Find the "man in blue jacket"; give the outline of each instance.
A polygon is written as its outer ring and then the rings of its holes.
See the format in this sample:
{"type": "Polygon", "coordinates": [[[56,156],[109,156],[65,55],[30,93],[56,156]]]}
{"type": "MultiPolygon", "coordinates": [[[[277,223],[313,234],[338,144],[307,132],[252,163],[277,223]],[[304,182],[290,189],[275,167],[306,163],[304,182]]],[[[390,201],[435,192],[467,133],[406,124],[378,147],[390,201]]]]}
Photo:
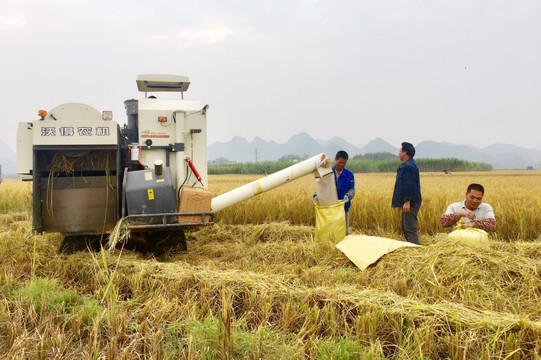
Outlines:
{"type": "Polygon", "coordinates": [[[392,200],[392,207],[401,209],[401,225],[407,241],[415,244],[419,244],[417,230],[417,216],[422,202],[420,184],[419,170],[413,158],[415,154],[415,148],[411,143],[403,142],[399,151],[399,157],[402,163],[398,168],[392,200]]]}
{"type": "Polygon", "coordinates": [[[337,191],[338,199],[341,200],[345,200],[346,203],[344,205],[346,224],[346,235],[348,234],[349,222],[349,210],[351,205],[351,201],[355,195],[355,191],[354,174],[349,170],[345,168],[346,164],[348,160],[348,156],[347,152],[343,151],[338,151],[335,157],[335,165],[333,169],[337,191]]]}
{"type": "MultiPolygon", "coordinates": [[[[346,226],[346,236],[349,232],[348,230],[349,226],[349,209],[351,205],[351,200],[355,195],[355,191],[354,174],[349,170],[345,168],[348,158],[347,152],[341,150],[336,153],[335,160],[335,165],[332,169],[334,174],[337,193],[338,200],[344,200],[345,202],[344,206],[346,226]]],[[[318,198],[316,194],[314,194],[313,201],[315,202],[318,198]]]]}

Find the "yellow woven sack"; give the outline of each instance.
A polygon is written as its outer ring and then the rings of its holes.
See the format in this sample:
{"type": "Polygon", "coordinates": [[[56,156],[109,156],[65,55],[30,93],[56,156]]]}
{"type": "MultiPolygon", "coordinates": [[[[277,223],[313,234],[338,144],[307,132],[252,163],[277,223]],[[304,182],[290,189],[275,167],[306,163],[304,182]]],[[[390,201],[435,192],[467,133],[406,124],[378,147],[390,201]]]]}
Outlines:
{"type": "Polygon", "coordinates": [[[315,204],[316,226],[315,237],[317,241],[325,241],[329,240],[333,242],[338,242],[344,239],[346,235],[345,216],[344,206],[345,202],[339,200],[338,204],[330,206],[320,206],[318,201],[315,204]]]}
{"type": "Polygon", "coordinates": [[[449,238],[458,241],[465,243],[472,244],[488,244],[488,236],[487,232],[481,229],[473,228],[468,228],[464,229],[457,229],[448,234],[449,238]]]}

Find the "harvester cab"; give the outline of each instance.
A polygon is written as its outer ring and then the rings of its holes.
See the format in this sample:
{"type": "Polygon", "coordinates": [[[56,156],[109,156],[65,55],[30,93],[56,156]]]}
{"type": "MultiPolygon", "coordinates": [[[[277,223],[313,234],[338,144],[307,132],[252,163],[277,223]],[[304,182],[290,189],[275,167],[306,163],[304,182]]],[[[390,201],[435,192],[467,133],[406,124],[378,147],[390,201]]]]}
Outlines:
{"type": "Polygon", "coordinates": [[[100,112],[89,105],[74,102],[60,105],[48,111],[39,110],[37,121],[19,123],[17,139],[17,173],[30,175],[33,182],[33,231],[38,232],[59,232],[65,234],[64,247],[83,243],[90,238],[113,232],[121,224],[130,231],[130,238],[151,248],[181,250],[186,248],[184,230],[214,224],[214,212],[310,173],[320,177],[332,173],[330,163],[325,154],[320,154],[267,177],[213,198],[208,190],[206,117],[208,106],[196,100],[184,100],[184,94],[190,86],[189,77],[173,75],[139,75],[136,81],[138,90],[145,93],[143,98],[124,101],[128,123],[121,127],[113,120],[111,111],[100,112]],[[161,99],[148,93],[175,92],[175,99],[161,99]]]}

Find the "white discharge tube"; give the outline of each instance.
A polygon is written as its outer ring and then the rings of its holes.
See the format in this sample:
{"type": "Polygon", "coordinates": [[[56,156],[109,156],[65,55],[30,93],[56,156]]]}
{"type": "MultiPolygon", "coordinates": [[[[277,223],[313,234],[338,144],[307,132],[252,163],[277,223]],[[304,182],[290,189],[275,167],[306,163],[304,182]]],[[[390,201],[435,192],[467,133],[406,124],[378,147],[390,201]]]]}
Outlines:
{"type": "Polygon", "coordinates": [[[284,169],[265,177],[213,198],[211,204],[211,211],[216,212],[231,206],[237,203],[272,189],[311,173],[314,173],[316,177],[320,177],[332,171],[332,163],[324,152],[320,154],[284,169]]]}

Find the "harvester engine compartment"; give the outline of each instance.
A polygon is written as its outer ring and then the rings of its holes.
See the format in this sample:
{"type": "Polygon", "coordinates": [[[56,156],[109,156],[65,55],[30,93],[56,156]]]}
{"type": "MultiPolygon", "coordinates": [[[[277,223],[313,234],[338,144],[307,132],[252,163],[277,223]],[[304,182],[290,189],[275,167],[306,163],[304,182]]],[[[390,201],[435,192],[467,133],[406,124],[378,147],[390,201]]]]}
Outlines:
{"type": "Polygon", "coordinates": [[[152,214],[171,213],[176,212],[177,208],[176,194],[173,183],[170,168],[165,168],[159,174],[155,169],[139,170],[125,173],[125,190],[127,213],[134,219],[133,223],[149,224],[168,223],[173,222],[174,216],[166,216],[163,222],[158,216],[152,216],[152,214]]]}

